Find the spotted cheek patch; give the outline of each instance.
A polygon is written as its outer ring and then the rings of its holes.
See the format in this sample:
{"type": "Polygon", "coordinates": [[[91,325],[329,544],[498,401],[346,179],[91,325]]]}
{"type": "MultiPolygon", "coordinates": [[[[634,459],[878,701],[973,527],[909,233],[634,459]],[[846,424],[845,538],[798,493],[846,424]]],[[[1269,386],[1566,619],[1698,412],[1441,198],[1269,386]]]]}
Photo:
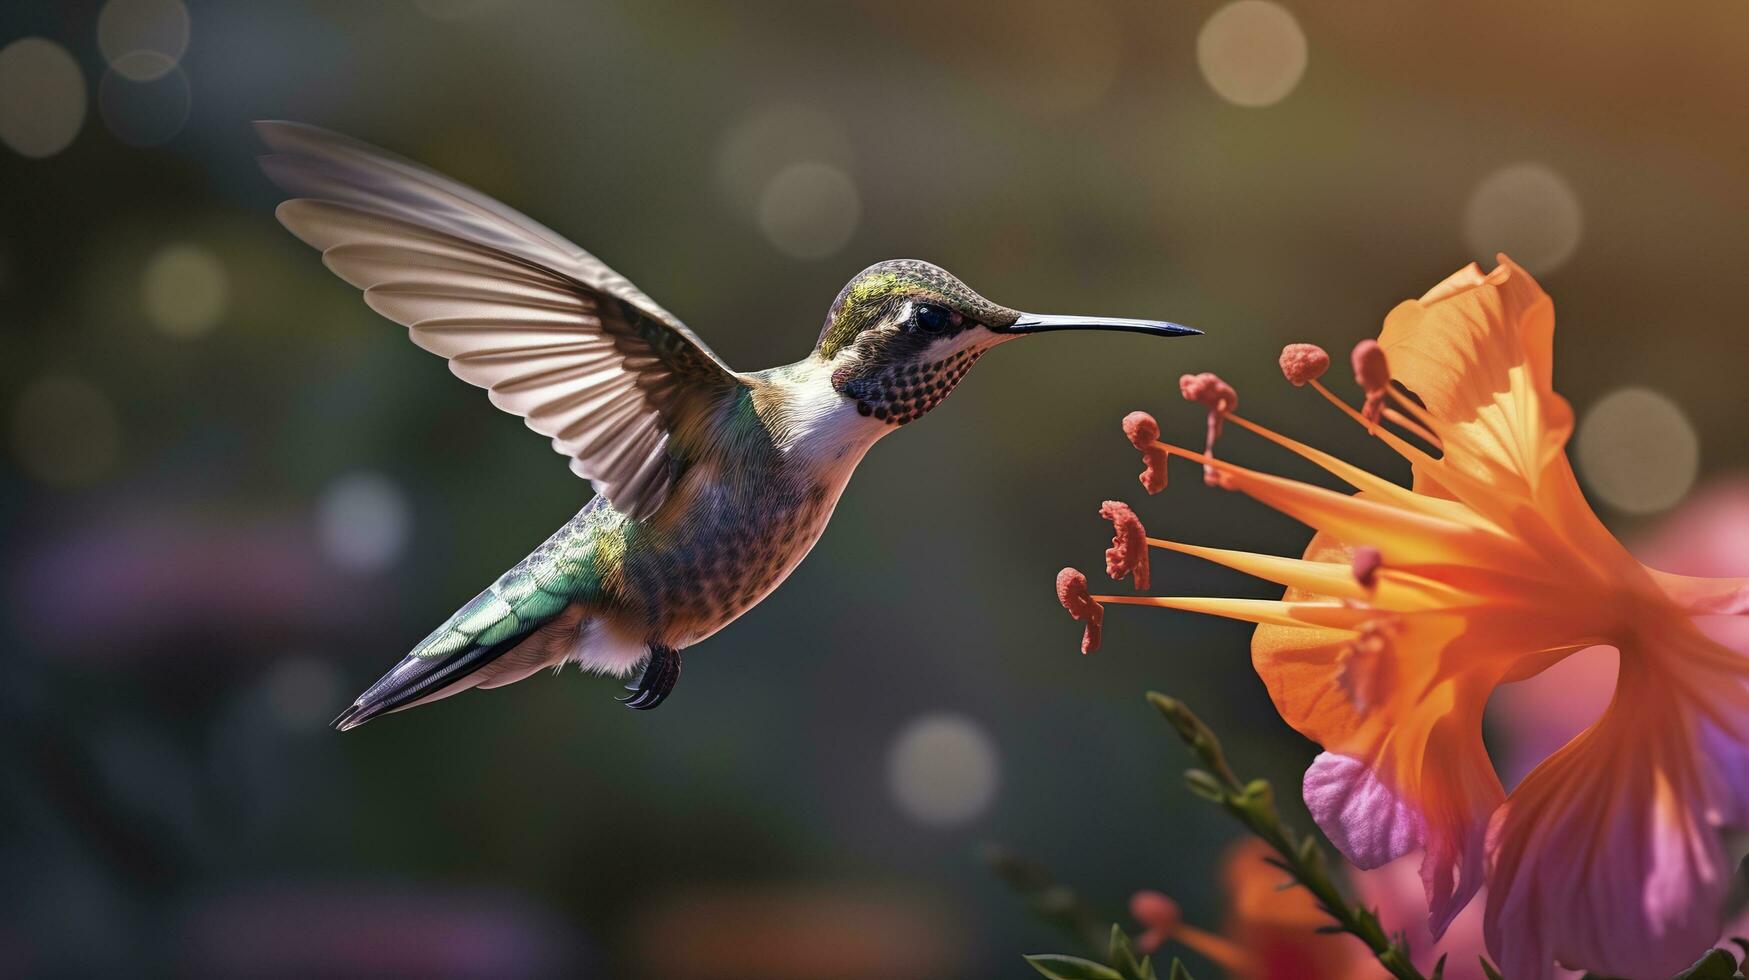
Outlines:
{"type": "Polygon", "coordinates": [[[921,417],[942,402],[981,355],[982,351],[964,350],[938,361],[909,363],[874,376],[854,379],[846,383],[842,390],[856,399],[859,414],[898,426],[921,417]]]}

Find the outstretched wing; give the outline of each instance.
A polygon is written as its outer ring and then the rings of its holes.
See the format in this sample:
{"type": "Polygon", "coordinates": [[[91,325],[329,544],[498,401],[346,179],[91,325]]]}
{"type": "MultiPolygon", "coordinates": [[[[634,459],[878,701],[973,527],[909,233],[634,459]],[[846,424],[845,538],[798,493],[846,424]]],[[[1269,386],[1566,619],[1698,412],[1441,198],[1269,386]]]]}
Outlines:
{"type": "Polygon", "coordinates": [[[743,381],[682,323],[592,255],[524,215],[419,165],[325,130],[287,122],[261,122],[256,129],[274,152],[260,161],[268,175],[292,196],[275,214],[299,238],[322,251],[325,265],[363,291],[370,308],[407,327],[415,344],[448,358],[453,374],[489,390],[491,401],[552,440],[553,447],[622,514],[646,518],[665,501],[675,473],[670,443],[675,431],[709,410],[743,381]]]}

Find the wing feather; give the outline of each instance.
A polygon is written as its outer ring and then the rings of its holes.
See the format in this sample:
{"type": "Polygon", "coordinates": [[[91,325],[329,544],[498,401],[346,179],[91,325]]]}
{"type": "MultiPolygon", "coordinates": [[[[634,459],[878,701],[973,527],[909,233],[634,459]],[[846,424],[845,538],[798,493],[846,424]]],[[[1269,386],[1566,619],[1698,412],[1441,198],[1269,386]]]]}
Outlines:
{"type": "Polygon", "coordinates": [[[279,205],[278,218],[299,238],[322,251],[325,266],[362,292],[371,309],[409,328],[411,340],[449,360],[452,373],[487,390],[491,401],[552,440],[555,450],[572,457],[571,467],[629,517],[649,517],[666,498],[673,478],[674,433],[692,414],[707,411],[742,381],[679,321],[594,257],[533,220],[439,174],[333,133],[288,123],[261,123],[257,128],[274,153],[261,159],[267,174],[297,197],[279,205]]]}

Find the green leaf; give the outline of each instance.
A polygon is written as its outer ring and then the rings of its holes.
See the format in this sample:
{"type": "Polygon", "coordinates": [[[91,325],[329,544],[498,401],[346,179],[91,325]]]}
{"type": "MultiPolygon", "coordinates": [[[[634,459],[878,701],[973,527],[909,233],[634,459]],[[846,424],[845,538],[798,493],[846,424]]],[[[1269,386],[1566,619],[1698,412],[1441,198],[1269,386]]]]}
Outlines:
{"type": "Polygon", "coordinates": [[[1690,968],[1677,975],[1673,980],[1732,980],[1737,974],[1737,962],[1729,953],[1721,949],[1712,949],[1690,968]]]}
{"type": "Polygon", "coordinates": [[[1505,980],[1500,972],[1484,957],[1479,956],[1478,959],[1485,976],[1490,980],[1505,980]]]}
{"type": "Polygon", "coordinates": [[[1130,939],[1118,924],[1114,923],[1111,928],[1108,950],[1108,962],[1121,973],[1133,978],[1140,974],[1140,966],[1134,955],[1130,939]]]}
{"type": "Polygon", "coordinates": [[[1038,954],[1025,956],[1024,960],[1040,974],[1052,980],[1124,980],[1122,974],[1106,965],[1082,958],[1059,954],[1038,954]]]}
{"type": "Polygon", "coordinates": [[[1443,976],[1448,954],[1442,954],[1436,963],[1433,971],[1430,980],[1443,980],[1443,976]]]}
{"type": "Polygon", "coordinates": [[[1193,980],[1189,972],[1178,958],[1174,958],[1170,967],[1168,980],[1193,980]]]}
{"type": "Polygon", "coordinates": [[[1182,740],[1198,754],[1206,759],[1218,758],[1221,754],[1220,743],[1212,731],[1186,706],[1176,699],[1154,692],[1149,692],[1147,698],[1174,728],[1182,740]]]}
{"type": "Polygon", "coordinates": [[[1202,769],[1190,769],[1185,772],[1184,776],[1187,786],[1195,795],[1217,803],[1226,802],[1227,790],[1216,777],[1202,769]]]}

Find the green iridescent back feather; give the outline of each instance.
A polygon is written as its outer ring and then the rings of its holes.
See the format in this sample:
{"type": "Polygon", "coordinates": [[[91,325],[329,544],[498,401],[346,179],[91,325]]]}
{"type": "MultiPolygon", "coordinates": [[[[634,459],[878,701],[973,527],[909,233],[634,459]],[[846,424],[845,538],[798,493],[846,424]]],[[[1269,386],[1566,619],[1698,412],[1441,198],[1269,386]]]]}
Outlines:
{"type": "Polygon", "coordinates": [[[472,648],[494,646],[524,637],[573,602],[600,603],[605,598],[604,579],[624,558],[627,532],[632,522],[597,497],[538,548],[455,613],[411,652],[421,659],[445,658],[472,648]]]}

